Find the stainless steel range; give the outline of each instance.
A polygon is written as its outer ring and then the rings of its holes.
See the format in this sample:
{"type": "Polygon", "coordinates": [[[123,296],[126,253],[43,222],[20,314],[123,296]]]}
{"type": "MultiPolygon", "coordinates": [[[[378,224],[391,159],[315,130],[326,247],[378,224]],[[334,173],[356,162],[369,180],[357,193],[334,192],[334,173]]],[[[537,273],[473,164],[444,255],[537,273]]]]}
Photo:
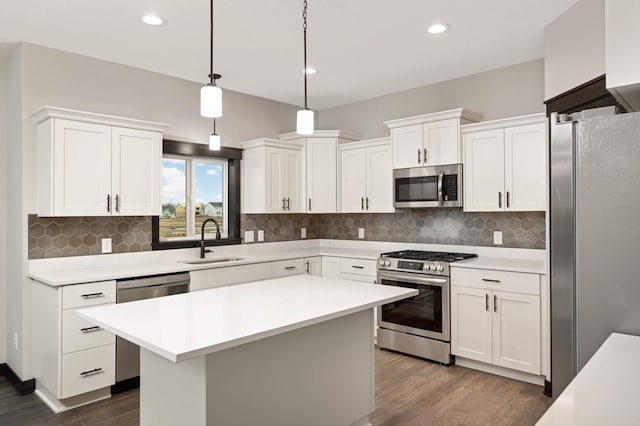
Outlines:
{"type": "Polygon", "coordinates": [[[440,362],[448,365],[454,362],[450,352],[450,281],[449,263],[476,257],[476,254],[418,251],[411,250],[386,253],[382,253],[378,261],[377,283],[382,284],[417,289],[420,293],[415,297],[384,305],[378,308],[378,333],[377,342],[378,346],[440,362]]]}

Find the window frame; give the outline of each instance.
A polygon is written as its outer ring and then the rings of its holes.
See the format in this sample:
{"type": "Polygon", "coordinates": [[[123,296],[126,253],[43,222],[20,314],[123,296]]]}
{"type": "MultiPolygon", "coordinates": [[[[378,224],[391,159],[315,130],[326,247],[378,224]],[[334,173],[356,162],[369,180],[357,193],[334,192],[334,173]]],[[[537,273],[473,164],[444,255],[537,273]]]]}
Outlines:
{"type": "MultiPolygon", "coordinates": [[[[192,196],[194,189],[194,180],[191,175],[198,159],[205,160],[209,159],[226,160],[226,171],[227,181],[226,188],[223,188],[223,202],[226,202],[227,210],[226,224],[223,228],[226,232],[226,237],[216,241],[213,233],[205,233],[205,246],[210,246],[240,244],[242,241],[240,237],[240,167],[242,156],[242,149],[223,147],[218,151],[210,151],[207,145],[169,140],[164,139],[163,144],[163,153],[162,158],[175,158],[187,160],[187,197],[192,196]]],[[[160,216],[152,216],[152,250],[200,247],[200,237],[198,233],[192,237],[177,237],[170,240],[161,240],[159,231],[160,221],[160,216]]],[[[189,212],[187,212],[187,226],[190,226],[189,212]]],[[[190,201],[187,206],[193,206],[190,201]]]]}

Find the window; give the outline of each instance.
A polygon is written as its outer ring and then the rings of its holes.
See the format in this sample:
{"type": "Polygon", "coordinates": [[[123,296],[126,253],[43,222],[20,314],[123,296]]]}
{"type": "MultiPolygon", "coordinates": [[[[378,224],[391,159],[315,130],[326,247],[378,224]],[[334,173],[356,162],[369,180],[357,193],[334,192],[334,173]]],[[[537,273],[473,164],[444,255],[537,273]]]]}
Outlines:
{"type": "Polygon", "coordinates": [[[162,211],[160,217],[153,217],[153,249],[194,247],[200,244],[202,223],[209,218],[214,219],[219,225],[222,240],[215,240],[216,225],[211,222],[207,223],[205,230],[206,245],[227,244],[239,244],[240,208],[239,177],[241,150],[230,148],[223,148],[219,151],[209,151],[207,145],[193,144],[164,140],[163,145],[162,176],[162,211]]]}
{"type": "MultiPolygon", "coordinates": [[[[227,193],[228,169],[226,159],[202,158],[193,158],[167,155],[163,158],[162,171],[162,214],[159,220],[159,235],[160,241],[168,241],[184,239],[192,239],[200,236],[202,223],[207,219],[212,218],[218,223],[223,239],[228,237],[228,201],[227,193]]],[[[205,228],[205,237],[210,238],[215,238],[215,224],[211,223],[205,228]]]]}

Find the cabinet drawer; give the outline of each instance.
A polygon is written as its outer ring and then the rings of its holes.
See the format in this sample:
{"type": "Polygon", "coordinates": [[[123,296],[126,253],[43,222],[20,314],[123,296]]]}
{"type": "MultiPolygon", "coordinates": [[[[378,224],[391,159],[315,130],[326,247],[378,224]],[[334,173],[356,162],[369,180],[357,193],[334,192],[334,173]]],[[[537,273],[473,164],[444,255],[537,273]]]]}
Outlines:
{"type": "Polygon", "coordinates": [[[274,278],[292,275],[301,274],[305,272],[304,263],[304,259],[300,258],[301,259],[293,259],[289,260],[272,262],[272,277],[274,278]]]}
{"type": "Polygon", "coordinates": [[[116,299],[116,286],[115,281],[106,281],[100,282],[64,286],[62,293],[63,302],[62,303],[63,309],[84,307],[89,306],[108,303],[115,303],[116,299]]]}
{"type": "Polygon", "coordinates": [[[67,354],[62,356],[61,376],[61,392],[60,399],[68,398],[77,395],[109,386],[115,384],[115,344],[108,345],[67,354]]]}
{"type": "Polygon", "coordinates": [[[62,318],[62,353],[65,354],[91,348],[115,343],[115,335],[103,329],[98,327],[77,315],[77,309],[69,309],[63,311],[62,318]]]}
{"type": "Polygon", "coordinates": [[[271,267],[270,263],[257,263],[230,267],[193,271],[190,272],[190,292],[228,285],[263,280],[271,278],[271,267]]]}
{"type": "Polygon", "coordinates": [[[377,264],[375,260],[371,260],[351,258],[341,258],[341,271],[342,273],[363,275],[376,276],[377,272],[376,266],[377,264]]]}
{"type": "Polygon", "coordinates": [[[348,273],[341,273],[340,278],[344,280],[354,281],[372,284],[376,284],[376,276],[372,276],[356,274],[348,273]]]}
{"type": "Polygon", "coordinates": [[[540,275],[527,273],[489,270],[451,267],[451,285],[471,287],[494,290],[535,295],[540,295],[540,275]]]}

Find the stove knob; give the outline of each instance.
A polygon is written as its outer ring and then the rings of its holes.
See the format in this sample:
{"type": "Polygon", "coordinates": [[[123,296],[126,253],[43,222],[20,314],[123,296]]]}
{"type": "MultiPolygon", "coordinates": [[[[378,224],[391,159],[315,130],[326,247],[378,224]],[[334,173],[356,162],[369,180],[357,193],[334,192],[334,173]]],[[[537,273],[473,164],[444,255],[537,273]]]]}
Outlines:
{"type": "Polygon", "coordinates": [[[390,265],[391,267],[391,262],[390,260],[386,260],[385,262],[385,266],[389,267],[390,265]]]}
{"type": "Polygon", "coordinates": [[[438,265],[437,267],[437,271],[442,272],[444,269],[445,268],[441,265],[438,265]]]}
{"type": "Polygon", "coordinates": [[[429,268],[430,270],[435,271],[436,269],[436,265],[432,264],[429,266],[429,268]]]}
{"type": "Polygon", "coordinates": [[[379,261],[379,265],[381,266],[385,266],[385,261],[381,259],[379,261]]]}
{"type": "Polygon", "coordinates": [[[429,265],[427,264],[423,264],[423,269],[425,270],[429,270],[429,265]]]}

